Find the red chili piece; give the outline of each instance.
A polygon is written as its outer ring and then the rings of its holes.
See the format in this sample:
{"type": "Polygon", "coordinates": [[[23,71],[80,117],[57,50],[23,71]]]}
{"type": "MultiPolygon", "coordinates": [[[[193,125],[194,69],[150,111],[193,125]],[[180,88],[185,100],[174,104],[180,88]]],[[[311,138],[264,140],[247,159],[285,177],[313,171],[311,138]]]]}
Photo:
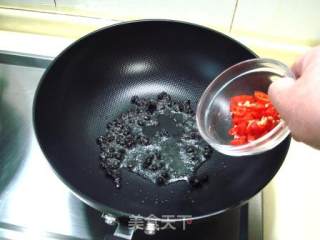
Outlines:
{"type": "Polygon", "coordinates": [[[241,95],[232,97],[230,101],[230,111],[232,115],[232,127],[228,132],[233,138],[230,143],[232,145],[241,145],[255,140],[259,138],[267,133],[277,125],[280,120],[280,116],[274,107],[269,99],[268,95],[260,91],[255,91],[253,95],[241,95]]]}

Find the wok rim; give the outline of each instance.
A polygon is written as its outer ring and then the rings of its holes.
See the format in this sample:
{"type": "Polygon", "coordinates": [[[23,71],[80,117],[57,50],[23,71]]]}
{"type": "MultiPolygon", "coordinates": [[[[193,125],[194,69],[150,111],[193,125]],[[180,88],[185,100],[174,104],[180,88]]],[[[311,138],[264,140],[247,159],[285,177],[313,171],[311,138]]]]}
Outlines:
{"type": "MultiPolygon", "coordinates": [[[[131,213],[118,210],[108,206],[103,203],[100,203],[91,198],[80,190],[71,185],[67,180],[59,174],[52,164],[48,155],[43,149],[46,149],[45,144],[41,143],[39,130],[36,125],[36,112],[39,93],[43,85],[45,80],[56,62],[70,50],[84,40],[96,34],[106,30],[128,25],[144,23],[169,23],[180,24],[212,32],[218,36],[222,37],[245,50],[249,53],[258,58],[258,55],[238,41],[223,33],[208,27],[185,21],[166,19],[143,19],[141,20],[137,20],[120,22],[100,28],[85,35],[76,40],[55,57],[46,69],[41,78],[36,89],[32,105],[32,122],[36,138],[41,150],[54,173],[67,188],[73,194],[84,203],[97,210],[103,213],[108,213],[118,217],[124,217],[137,216],[131,213]]],[[[172,218],[168,219],[152,218],[138,215],[147,221],[150,220],[162,222],[180,222],[188,220],[199,220],[211,217],[223,213],[227,211],[244,205],[253,197],[260,192],[264,188],[262,188],[249,197],[220,210],[197,216],[193,216],[189,218],[172,218]]],[[[289,137],[283,141],[289,140],[288,146],[284,154],[286,157],[290,143],[289,137]]],[[[266,186],[271,181],[274,176],[274,174],[265,185],[266,186]]],[[[284,158],[280,166],[283,164],[284,158]]],[[[279,169],[277,169],[276,174],[279,169]]]]}

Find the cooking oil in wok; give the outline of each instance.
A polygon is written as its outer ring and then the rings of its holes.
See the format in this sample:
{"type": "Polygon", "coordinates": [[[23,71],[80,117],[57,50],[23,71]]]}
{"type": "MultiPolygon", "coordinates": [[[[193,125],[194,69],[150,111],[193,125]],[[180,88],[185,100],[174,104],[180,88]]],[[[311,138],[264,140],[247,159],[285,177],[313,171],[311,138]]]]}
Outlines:
{"type": "Polygon", "coordinates": [[[116,185],[120,185],[120,173],[119,169],[125,168],[134,173],[159,185],[163,185],[183,180],[189,181],[190,176],[194,176],[199,166],[211,156],[212,149],[201,139],[196,128],[195,117],[191,107],[191,101],[179,102],[171,101],[171,96],[165,93],[160,93],[157,100],[151,99],[142,99],[138,97],[133,97],[132,102],[136,107],[121,115],[115,120],[107,126],[107,134],[97,139],[103,157],[100,156],[100,164],[106,171],[108,175],[114,178],[116,185]]]}

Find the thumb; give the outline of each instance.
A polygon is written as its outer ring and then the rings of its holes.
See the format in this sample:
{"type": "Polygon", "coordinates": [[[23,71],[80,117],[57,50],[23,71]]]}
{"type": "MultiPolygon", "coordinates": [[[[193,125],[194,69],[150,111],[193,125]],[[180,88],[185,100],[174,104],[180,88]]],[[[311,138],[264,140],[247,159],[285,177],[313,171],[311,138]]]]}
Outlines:
{"type": "Polygon", "coordinates": [[[268,93],[270,99],[282,118],[286,121],[290,120],[294,109],[292,100],[295,98],[291,96],[294,94],[293,87],[295,83],[295,80],[291,78],[283,78],[275,81],[269,86],[268,93]]]}

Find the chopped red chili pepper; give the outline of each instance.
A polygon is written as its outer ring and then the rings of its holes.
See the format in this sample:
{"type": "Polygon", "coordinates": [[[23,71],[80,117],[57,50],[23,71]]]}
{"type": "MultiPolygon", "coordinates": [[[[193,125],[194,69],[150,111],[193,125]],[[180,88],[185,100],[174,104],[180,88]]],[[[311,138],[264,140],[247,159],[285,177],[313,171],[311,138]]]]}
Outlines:
{"type": "Polygon", "coordinates": [[[230,143],[232,145],[241,145],[255,140],[259,138],[267,133],[277,125],[280,120],[280,116],[274,107],[269,99],[268,95],[260,91],[255,91],[253,96],[249,95],[241,95],[232,97],[230,101],[230,111],[232,115],[232,126],[228,133],[234,138],[230,143]]]}

